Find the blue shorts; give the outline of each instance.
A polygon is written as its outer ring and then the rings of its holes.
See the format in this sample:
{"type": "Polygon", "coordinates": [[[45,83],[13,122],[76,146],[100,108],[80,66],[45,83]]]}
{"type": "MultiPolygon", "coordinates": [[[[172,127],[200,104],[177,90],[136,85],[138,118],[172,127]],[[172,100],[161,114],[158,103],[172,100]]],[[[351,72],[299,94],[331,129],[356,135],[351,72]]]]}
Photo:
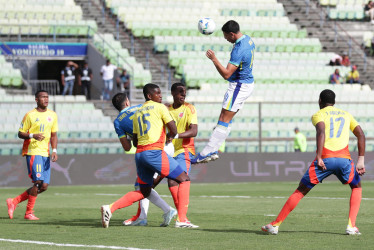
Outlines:
{"type": "Polygon", "coordinates": [[[193,154],[187,150],[185,150],[185,152],[179,154],[175,157],[174,158],[178,163],[181,168],[188,174],[190,173],[191,169],[191,159],[193,156],[193,154]]]}
{"type": "Polygon", "coordinates": [[[166,177],[170,179],[175,179],[185,171],[179,166],[177,161],[173,158],[167,155],[165,151],[161,150],[148,150],[135,154],[135,160],[137,169],[138,179],[140,186],[153,186],[153,178],[155,171],[162,177],[166,177]]]}
{"type": "Polygon", "coordinates": [[[49,184],[50,180],[50,159],[51,158],[38,155],[26,155],[26,160],[28,172],[29,177],[31,178],[33,182],[38,181],[43,181],[43,183],[45,183],[49,184]]]}
{"type": "Polygon", "coordinates": [[[324,179],[332,174],[336,175],[339,180],[340,180],[342,184],[346,184],[357,185],[360,181],[360,177],[357,172],[354,164],[352,160],[344,158],[327,158],[323,160],[326,167],[326,170],[323,171],[319,169],[317,163],[317,159],[313,162],[304,175],[301,180],[302,183],[311,189],[317,184],[323,181],[324,179]]]}

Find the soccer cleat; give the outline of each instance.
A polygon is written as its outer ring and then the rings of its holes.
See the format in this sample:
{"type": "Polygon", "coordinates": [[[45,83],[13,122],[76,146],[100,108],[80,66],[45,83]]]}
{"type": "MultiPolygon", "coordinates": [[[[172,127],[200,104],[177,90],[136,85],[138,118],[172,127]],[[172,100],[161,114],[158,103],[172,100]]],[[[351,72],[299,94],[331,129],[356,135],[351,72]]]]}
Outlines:
{"type": "Polygon", "coordinates": [[[191,159],[191,164],[207,163],[208,162],[211,160],[210,154],[209,154],[205,156],[202,156],[199,152],[195,157],[191,159]]]}
{"type": "Polygon", "coordinates": [[[28,214],[25,214],[24,219],[31,220],[39,220],[39,218],[35,216],[33,212],[32,212],[28,214]]]}
{"type": "Polygon", "coordinates": [[[109,222],[112,216],[112,215],[109,205],[103,205],[101,208],[102,220],[102,224],[103,228],[108,228],[109,226],[109,222]]]}
{"type": "Polygon", "coordinates": [[[352,227],[348,225],[347,224],[346,233],[348,235],[361,235],[361,234],[358,229],[357,227],[352,227]]]}
{"type": "Polygon", "coordinates": [[[124,221],[123,220],[123,225],[126,226],[130,226],[133,222],[137,220],[139,218],[137,216],[133,216],[133,217],[124,221]]]}
{"type": "Polygon", "coordinates": [[[133,222],[132,222],[130,226],[145,226],[149,225],[147,223],[147,219],[139,219],[138,217],[138,219],[133,222]]]}
{"type": "Polygon", "coordinates": [[[16,208],[16,205],[13,204],[13,200],[12,198],[8,198],[6,201],[8,209],[8,214],[10,219],[13,219],[13,214],[16,208]]]}
{"type": "Polygon", "coordinates": [[[177,220],[175,226],[177,228],[197,228],[200,226],[192,224],[190,221],[181,222],[177,220]]]}
{"type": "Polygon", "coordinates": [[[219,159],[218,151],[214,151],[216,152],[213,152],[207,155],[210,157],[210,161],[214,161],[218,159],[219,159]]]}
{"type": "Polygon", "coordinates": [[[261,227],[262,231],[266,232],[270,234],[277,235],[278,233],[279,226],[274,226],[270,224],[266,225],[261,227]]]}
{"type": "Polygon", "coordinates": [[[170,208],[169,212],[168,212],[164,214],[163,213],[163,218],[164,220],[162,224],[160,224],[160,227],[167,227],[170,223],[173,217],[175,217],[177,214],[177,210],[173,208],[170,207],[170,208]]]}

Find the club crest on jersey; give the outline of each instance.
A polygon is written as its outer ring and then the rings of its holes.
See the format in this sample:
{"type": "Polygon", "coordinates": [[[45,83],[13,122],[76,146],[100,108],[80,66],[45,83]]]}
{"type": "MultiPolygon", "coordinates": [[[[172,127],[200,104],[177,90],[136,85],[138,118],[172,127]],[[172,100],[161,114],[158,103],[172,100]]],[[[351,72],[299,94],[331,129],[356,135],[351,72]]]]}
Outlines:
{"type": "Polygon", "coordinates": [[[38,172],[36,175],[37,178],[40,178],[41,176],[40,172],[39,174],[38,172]]]}
{"type": "Polygon", "coordinates": [[[52,121],[52,118],[51,117],[47,117],[47,121],[50,122],[52,121]]]}
{"type": "Polygon", "coordinates": [[[180,114],[179,112],[179,117],[182,118],[184,114],[182,111],[180,114]]]}

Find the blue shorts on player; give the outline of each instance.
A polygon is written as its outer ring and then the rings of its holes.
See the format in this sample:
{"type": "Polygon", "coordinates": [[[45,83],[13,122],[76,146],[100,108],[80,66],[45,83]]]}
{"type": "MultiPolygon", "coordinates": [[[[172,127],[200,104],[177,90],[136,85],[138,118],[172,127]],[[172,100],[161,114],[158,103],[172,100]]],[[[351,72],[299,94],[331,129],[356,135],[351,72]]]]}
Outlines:
{"type": "Polygon", "coordinates": [[[191,169],[191,158],[195,157],[194,156],[192,153],[187,150],[185,150],[185,152],[179,154],[175,157],[174,158],[178,163],[181,168],[188,174],[190,173],[191,169]]]}
{"type": "Polygon", "coordinates": [[[43,183],[49,184],[50,180],[50,159],[51,158],[38,155],[26,155],[26,159],[28,171],[28,175],[32,180],[32,182],[41,181],[43,181],[43,183]]]}
{"type": "Polygon", "coordinates": [[[181,173],[185,172],[179,165],[177,161],[173,158],[167,155],[165,151],[161,150],[147,150],[142,152],[136,153],[135,158],[137,169],[138,181],[141,186],[153,186],[153,178],[155,171],[162,176],[160,177],[166,177],[175,180],[181,173]]]}
{"type": "Polygon", "coordinates": [[[302,178],[301,181],[304,185],[311,189],[317,184],[323,181],[324,179],[332,174],[336,175],[343,185],[344,184],[357,185],[360,181],[360,177],[357,172],[354,164],[351,159],[341,158],[325,158],[323,160],[326,167],[326,170],[319,169],[317,164],[317,160],[314,161],[308,169],[302,178]]]}

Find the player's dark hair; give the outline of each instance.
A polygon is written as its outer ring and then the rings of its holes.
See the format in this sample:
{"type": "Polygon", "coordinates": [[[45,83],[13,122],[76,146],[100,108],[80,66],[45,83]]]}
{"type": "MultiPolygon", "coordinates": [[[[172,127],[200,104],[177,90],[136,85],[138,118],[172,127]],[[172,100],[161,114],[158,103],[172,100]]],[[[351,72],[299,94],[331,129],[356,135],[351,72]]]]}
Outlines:
{"type": "Polygon", "coordinates": [[[322,103],[327,104],[335,104],[335,99],[336,95],[335,94],[332,90],[328,89],[323,90],[320,94],[320,99],[322,103]]]}
{"type": "Polygon", "coordinates": [[[151,83],[146,84],[143,88],[143,94],[146,100],[150,100],[149,99],[147,96],[148,94],[152,94],[154,90],[155,89],[159,88],[159,86],[155,84],[151,83]]]}
{"type": "Polygon", "coordinates": [[[39,93],[40,93],[44,92],[48,94],[48,91],[41,89],[39,91],[38,89],[36,93],[35,94],[35,98],[38,98],[39,93]]]}
{"type": "Polygon", "coordinates": [[[184,87],[186,87],[186,85],[180,82],[176,82],[178,83],[174,83],[171,87],[171,92],[172,92],[176,91],[179,86],[184,87]]]}
{"type": "Polygon", "coordinates": [[[123,104],[128,98],[126,93],[117,93],[117,94],[113,96],[112,101],[113,106],[119,111],[121,111],[123,108],[123,104]]]}
{"type": "Polygon", "coordinates": [[[232,32],[236,34],[240,31],[240,27],[238,23],[236,21],[232,20],[231,20],[227,22],[222,26],[222,31],[226,33],[228,33],[232,32]]]}

